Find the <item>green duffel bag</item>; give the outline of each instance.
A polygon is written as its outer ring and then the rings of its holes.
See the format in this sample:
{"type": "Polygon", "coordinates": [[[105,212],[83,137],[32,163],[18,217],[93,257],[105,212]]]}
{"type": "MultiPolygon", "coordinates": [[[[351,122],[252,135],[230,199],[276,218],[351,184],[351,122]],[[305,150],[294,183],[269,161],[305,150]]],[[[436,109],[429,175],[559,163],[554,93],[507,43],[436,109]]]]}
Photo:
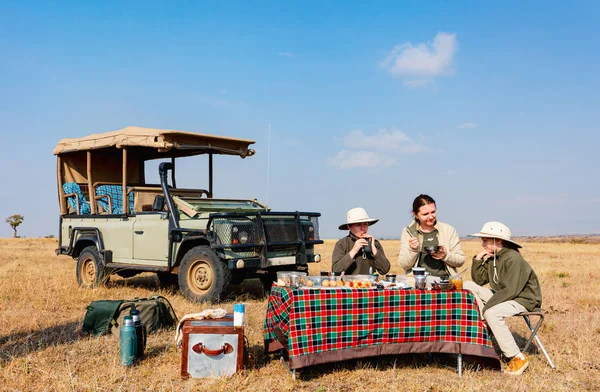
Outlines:
{"type": "Polygon", "coordinates": [[[130,311],[135,308],[140,311],[140,317],[142,322],[146,327],[147,333],[152,333],[162,328],[166,328],[174,326],[178,323],[178,319],[170,302],[164,297],[157,295],[147,298],[138,298],[130,300],[103,300],[93,301],[87,308],[82,328],[83,332],[91,333],[98,336],[110,332],[118,336],[120,332],[120,327],[125,316],[129,315],[130,311]]]}

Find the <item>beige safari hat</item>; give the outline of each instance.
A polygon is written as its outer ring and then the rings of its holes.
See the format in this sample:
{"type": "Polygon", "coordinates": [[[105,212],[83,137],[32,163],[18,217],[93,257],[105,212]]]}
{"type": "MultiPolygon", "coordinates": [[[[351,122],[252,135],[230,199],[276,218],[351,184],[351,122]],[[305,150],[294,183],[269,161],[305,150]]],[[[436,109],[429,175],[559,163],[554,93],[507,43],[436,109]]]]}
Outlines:
{"type": "Polygon", "coordinates": [[[360,207],[358,208],[353,208],[347,212],[347,222],[339,226],[339,230],[345,230],[349,229],[349,225],[357,223],[367,223],[371,225],[375,224],[380,219],[370,219],[365,209],[360,207]]]}
{"type": "Polygon", "coordinates": [[[505,225],[499,222],[486,222],[483,226],[480,232],[472,234],[472,236],[483,238],[497,238],[511,243],[515,245],[520,248],[521,246],[510,238],[512,234],[510,229],[505,225]]]}

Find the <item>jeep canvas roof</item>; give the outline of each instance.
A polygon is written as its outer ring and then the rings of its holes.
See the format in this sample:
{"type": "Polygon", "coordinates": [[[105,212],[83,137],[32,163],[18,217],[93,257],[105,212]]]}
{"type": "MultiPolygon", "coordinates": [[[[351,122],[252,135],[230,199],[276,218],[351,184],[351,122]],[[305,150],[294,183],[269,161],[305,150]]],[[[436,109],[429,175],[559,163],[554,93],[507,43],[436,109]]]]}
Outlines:
{"type": "Polygon", "coordinates": [[[82,151],[99,150],[109,148],[115,148],[119,149],[126,148],[136,150],[136,155],[143,160],[161,158],[189,156],[210,153],[215,154],[238,155],[243,158],[253,155],[255,151],[248,148],[255,141],[246,139],[219,136],[175,130],[168,130],[130,126],[119,130],[77,138],[70,138],[62,139],[53,150],[54,155],[59,155],[82,151]]]}

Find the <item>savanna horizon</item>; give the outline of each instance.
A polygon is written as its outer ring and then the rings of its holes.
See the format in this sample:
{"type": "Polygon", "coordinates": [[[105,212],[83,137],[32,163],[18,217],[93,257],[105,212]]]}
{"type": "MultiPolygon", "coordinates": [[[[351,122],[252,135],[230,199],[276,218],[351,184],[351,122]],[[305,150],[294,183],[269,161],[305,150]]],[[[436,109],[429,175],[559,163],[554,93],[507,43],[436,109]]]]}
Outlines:
{"type": "MultiPolygon", "coordinates": [[[[112,276],[107,286],[89,290],[78,288],[75,278],[75,262],[69,257],[55,255],[56,239],[0,239],[0,380],[4,390],[195,390],[228,391],[233,384],[238,390],[284,390],[333,391],[362,390],[367,387],[380,390],[480,390],[493,388],[497,390],[600,390],[600,360],[595,352],[600,336],[600,294],[596,288],[600,282],[600,251],[595,236],[569,236],[553,240],[551,236],[532,239],[521,237],[523,255],[536,271],[542,286],[545,320],[539,335],[558,368],[551,370],[540,351],[530,349],[531,366],[521,377],[510,378],[491,368],[466,367],[462,380],[443,361],[432,363],[411,355],[367,359],[313,367],[302,370],[298,381],[294,382],[276,357],[263,354],[262,335],[267,299],[261,296],[260,282],[251,280],[234,289],[221,304],[194,304],[186,301],[179,292],[161,289],[154,275],[147,273],[128,279],[112,276]],[[173,331],[165,331],[149,336],[146,359],[130,370],[119,365],[118,342],[110,336],[92,337],[79,334],[86,306],[93,300],[145,297],[154,293],[164,295],[171,301],[179,317],[205,309],[220,307],[232,312],[234,302],[246,302],[246,334],[255,364],[229,379],[180,380],[181,352],[173,346],[173,331]]],[[[336,239],[328,239],[315,250],[324,257],[321,263],[310,265],[310,273],[316,274],[331,267],[331,255],[336,239]]],[[[381,241],[392,267],[390,273],[404,273],[397,263],[399,244],[398,239],[381,241]]],[[[461,243],[467,259],[465,269],[480,247],[480,240],[462,239],[461,243]]],[[[509,322],[518,342],[528,335],[523,320],[513,317],[509,322]]]]}

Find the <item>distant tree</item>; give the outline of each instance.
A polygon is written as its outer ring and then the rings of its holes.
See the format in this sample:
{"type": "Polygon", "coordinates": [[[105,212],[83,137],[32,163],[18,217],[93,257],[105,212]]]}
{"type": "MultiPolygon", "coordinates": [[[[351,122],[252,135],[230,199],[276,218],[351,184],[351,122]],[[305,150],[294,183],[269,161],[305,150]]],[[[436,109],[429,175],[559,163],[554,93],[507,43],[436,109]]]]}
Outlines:
{"type": "Polygon", "coordinates": [[[12,238],[17,238],[17,227],[23,222],[24,218],[24,216],[17,214],[16,214],[9,217],[4,220],[11,226],[14,231],[14,237],[12,238]]]}

